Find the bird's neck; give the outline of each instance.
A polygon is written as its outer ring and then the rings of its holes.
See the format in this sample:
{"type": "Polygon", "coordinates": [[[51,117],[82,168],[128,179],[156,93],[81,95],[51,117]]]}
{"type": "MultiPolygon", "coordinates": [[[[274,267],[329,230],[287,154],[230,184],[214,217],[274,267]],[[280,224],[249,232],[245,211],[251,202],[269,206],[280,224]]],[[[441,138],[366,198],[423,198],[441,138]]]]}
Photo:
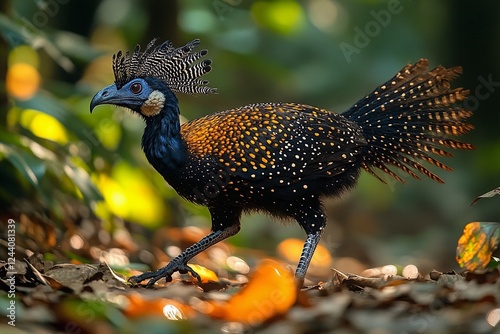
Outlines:
{"type": "Polygon", "coordinates": [[[180,132],[179,109],[176,103],[173,105],[165,105],[165,109],[156,116],[146,119],[146,127],[142,139],[142,147],[146,156],[155,169],[168,180],[173,175],[175,175],[176,171],[183,166],[187,158],[187,150],[186,145],[182,137],[180,132]]]}

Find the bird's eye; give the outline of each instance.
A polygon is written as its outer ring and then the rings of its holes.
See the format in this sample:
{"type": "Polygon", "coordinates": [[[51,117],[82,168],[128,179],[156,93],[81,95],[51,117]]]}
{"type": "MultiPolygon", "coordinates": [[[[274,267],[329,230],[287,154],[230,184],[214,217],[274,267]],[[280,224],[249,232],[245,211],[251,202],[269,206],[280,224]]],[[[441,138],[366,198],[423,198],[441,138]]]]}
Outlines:
{"type": "Polygon", "coordinates": [[[142,90],[142,85],[139,83],[135,83],[130,86],[130,91],[135,94],[139,94],[142,90]]]}

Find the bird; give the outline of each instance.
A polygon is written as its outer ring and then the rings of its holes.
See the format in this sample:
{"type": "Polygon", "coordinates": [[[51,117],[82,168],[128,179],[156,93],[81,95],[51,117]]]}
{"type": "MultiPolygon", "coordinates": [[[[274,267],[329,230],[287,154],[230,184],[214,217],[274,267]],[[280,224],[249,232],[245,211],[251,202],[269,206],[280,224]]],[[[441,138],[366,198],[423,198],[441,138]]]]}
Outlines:
{"type": "Polygon", "coordinates": [[[178,48],[168,41],[159,44],[154,38],[143,51],[138,44],[132,52],[119,51],[113,55],[112,64],[115,81],[99,91],[91,100],[90,111],[103,104],[121,106],[140,116],[146,122],[141,143],[147,160],[182,198],[207,207],[211,216],[211,232],[161,268],[129,278],[131,284],[140,284],[147,280],[146,287],[150,288],[163,277],[169,283],[174,272],[189,273],[201,283],[200,276],[187,264],[194,256],[240,231],[240,219],[242,214],[260,211],[277,218],[295,220],[305,232],[306,238],[295,272],[296,283],[302,287],[313,254],[327,225],[327,219],[322,202],[329,197],[340,197],[355,186],[363,169],[385,183],[389,178],[405,184],[405,175],[419,180],[422,175],[440,183],[444,181],[425,165],[433,165],[448,172],[453,169],[437,159],[451,156],[450,149],[473,150],[475,145],[460,141],[454,137],[466,134],[474,128],[467,120],[473,114],[462,103],[470,92],[463,88],[451,88],[450,82],[462,73],[461,66],[446,68],[441,65],[429,71],[429,60],[421,59],[405,66],[391,78],[342,113],[298,103],[258,103],[218,112],[181,124],[177,94],[208,94],[219,93],[202,76],[212,71],[212,61],[206,58],[207,50],[198,51],[200,40],[196,39],[178,48]]]}

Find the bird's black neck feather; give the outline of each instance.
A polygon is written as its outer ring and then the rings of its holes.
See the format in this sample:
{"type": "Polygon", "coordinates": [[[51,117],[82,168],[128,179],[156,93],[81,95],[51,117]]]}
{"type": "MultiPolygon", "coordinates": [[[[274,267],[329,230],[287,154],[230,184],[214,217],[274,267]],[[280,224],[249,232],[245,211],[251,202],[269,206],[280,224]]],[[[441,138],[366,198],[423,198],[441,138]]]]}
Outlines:
{"type": "Polygon", "coordinates": [[[183,166],[187,158],[187,150],[186,145],[180,134],[179,108],[175,96],[168,98],[162,111],[156,116],[146,118],[146,127],[142,139],[142,147],[148,160],[159,173],[168,181],[177,173],[178,169],[183,166]]]}

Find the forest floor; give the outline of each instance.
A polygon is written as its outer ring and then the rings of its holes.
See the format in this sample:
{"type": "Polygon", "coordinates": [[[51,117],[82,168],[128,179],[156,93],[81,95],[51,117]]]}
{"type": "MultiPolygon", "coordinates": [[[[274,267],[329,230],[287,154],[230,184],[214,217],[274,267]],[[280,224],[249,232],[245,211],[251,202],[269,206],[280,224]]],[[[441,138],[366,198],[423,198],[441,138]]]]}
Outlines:
{"type": "MultiPolygon", "coordinates": [[[[202,281],[198,282],[187,274],[175,274],[171,283],[161,280],[150,289],[128,283],[127,278],[147,270],[143,263],[158,267],[168,262],[173,255],[203,233],[189,228],[166,228],[142,240],[143,244],[137,244],[125,228],[114,232],[111,239],[96,222],[83,221],[60,228],[41,219],[21,215],[15,218],[17,225],[14,255],[8,238],[1,241],[8,260],[0,261],[0,333],[285,333],[500,333],[500,272],[499,268],[478,272],[438,272],[422,273],[397,270],[391,275],[378,268],[364,271],[360,276],[330,268],[325,275],[308,277],[303,288],[297,291],[290,263],[252,250],[236,250],[223,243],[192,259],[193,269],[200,274],[202,281]],[[177,246],[162,247],[158,244],[177,246]]],[[[317,268],[311,268],[313,276],[317,268]]]]}

